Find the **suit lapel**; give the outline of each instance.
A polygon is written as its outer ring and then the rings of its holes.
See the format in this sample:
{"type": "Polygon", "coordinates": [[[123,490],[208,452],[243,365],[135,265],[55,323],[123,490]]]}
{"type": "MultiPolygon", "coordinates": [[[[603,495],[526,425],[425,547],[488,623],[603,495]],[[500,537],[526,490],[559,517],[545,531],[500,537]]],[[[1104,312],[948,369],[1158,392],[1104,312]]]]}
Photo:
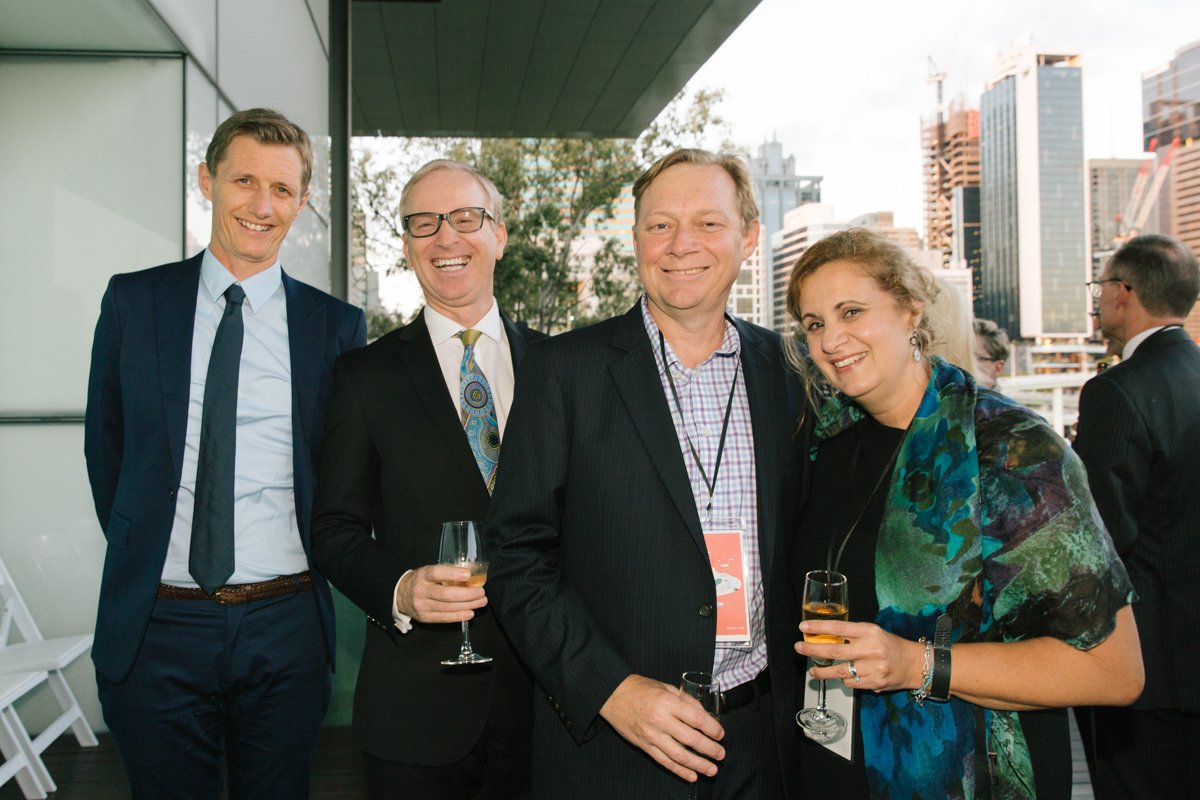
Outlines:
{"type": "Polygon", "coordinates": [[[321,385],[323,364],[325,357],[325,311],[298,281],[283,273],[282,278],[286,300],[291,377],[293,440],[294,482],[297,510],[307,509],[310,496],[311,455],[315,443],[312,439],[321,435],[323,421],[318,419],[316,404],[319,400],[319,392],[314,390],[321,385]]]}
{"type": "Polygon", "coordinates": [[[762,572],[765,580],[770,573],[777,524],[775,499],[780,488],[777,484],[780,471],[778,461],[778,436],[774,423],[778,411],[776,402],[777,368],[773,370],[767,343],[750,328],[738,320],[733,320],[741,341],[741,356],[754,440],[759,548],[762,572]]]}
{"type": "Polygon", "coordinates": [[[415,320],[401,330],[398,339],[400,360],[429,421],[441,437],[460,468],[459,482],[468,481],[478,485],[481,490],[486,488],[462,426],[457,410],[450,401],[445,380],[426,325],[423,312],[419,312],[415,320]]]}
{"type": "Polygon", "coordinates": [[[158,360],[165,423],[175,481],[181,478],[184,441],[186,437],[190,388],[191,354],[202,253],[163,272],[163,277],[154,285],[158,360]]]}
{"type": "Polygon", "coordinates": [[[625,354],[609,365],[610,373],[639,435],[672,500],[701,552],[706,553],[700,521],[675,427],[662,387],[650,341],[646,333],[639,304],[623,317],[611,344],[625,354]]]}

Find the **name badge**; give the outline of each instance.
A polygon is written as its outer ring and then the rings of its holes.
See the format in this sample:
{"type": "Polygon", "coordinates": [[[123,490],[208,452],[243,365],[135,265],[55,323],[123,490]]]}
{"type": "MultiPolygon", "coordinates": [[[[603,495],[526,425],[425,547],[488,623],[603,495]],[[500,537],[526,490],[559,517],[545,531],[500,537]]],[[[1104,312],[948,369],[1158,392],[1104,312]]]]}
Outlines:
{"type": "Polygon", "coordinates": [[[717,605],[716,622],[716,642],[718,646],[735,646],[746,647],[752,645],[749,614],[750,600],[747,594],[746,579],[745,527],[741,520],[708,522],[703,525],[704,538],[714,579],[717,605]]]}

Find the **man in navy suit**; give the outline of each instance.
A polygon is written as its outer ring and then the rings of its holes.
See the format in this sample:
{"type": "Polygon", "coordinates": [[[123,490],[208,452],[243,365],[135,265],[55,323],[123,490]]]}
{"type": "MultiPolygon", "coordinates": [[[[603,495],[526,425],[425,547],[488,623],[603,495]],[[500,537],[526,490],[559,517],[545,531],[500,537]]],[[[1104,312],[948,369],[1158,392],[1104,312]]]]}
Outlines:
{"type": "Polygon", "coordinates": [[[200,189],[213,204],[210,247],[186,261],[113,277],[104,296],[93,347],[85,429],[85,453],[96,510],[108,544],[102,580],[93,656],[103,713],[120,751],[134,798],[218,798],[222,786],[222,754],[226,761],[230,798],[306,798],[317,735],[328,703],[334,646],[334,616],[328,584],[311,567],[310,512],[333,361],[366,340],[363,312],[282,273],[278,249],[307,200],[313,153],[306,133],[275,111],[255,109],[235,114],[218,127],[198,172],[200,189]]]}
{"type": "Polygon", "coordinates": [[[1096,798],[1195,798],[1200,790],[1200,686],[1192,676],[1200,653],[1200,424],[1200,349],[1182,327],[1200,292],[1200,267],[1189,247],[1170,237],[1152,234],[1134,237],[1117,251],[1091,286],[1098,326],[1122,362],[1090,379],[1080,392],[1078,430],[1074,446],[1087,469],[1089,484],[1098,508],[1139,596],[1133,605],[1145,668],[1145,691],[1129,708],[1094,708],[1077,710],[1096,798]]]}

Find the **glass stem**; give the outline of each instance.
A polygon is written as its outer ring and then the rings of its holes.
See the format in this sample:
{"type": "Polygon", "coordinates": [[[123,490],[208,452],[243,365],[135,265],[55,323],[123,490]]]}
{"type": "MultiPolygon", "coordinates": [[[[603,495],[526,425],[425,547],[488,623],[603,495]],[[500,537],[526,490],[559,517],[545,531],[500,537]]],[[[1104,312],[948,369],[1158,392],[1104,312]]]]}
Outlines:
{"type": "Polygon", "coordinates": [[[827,713],[826,702],[826,680],[820,679],[818,686],[818,695],[817,710],[820,718],[825,718],[827,713]]]}
{"type": "Polygon", "coordinates": [[[466,656],[473,652],[473,650],[469,638],[469,621],[464,620],[461,624],[462,628],[463,640],[460,651],[462,655],[466,656]]]}

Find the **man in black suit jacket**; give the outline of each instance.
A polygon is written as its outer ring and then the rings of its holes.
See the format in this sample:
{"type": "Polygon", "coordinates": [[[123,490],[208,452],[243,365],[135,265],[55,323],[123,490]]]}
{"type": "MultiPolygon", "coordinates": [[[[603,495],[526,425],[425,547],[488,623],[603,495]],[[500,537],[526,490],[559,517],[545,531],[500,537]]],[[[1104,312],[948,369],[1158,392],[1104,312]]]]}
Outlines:
{"type": "Polygon", "coordinates": [[[113,277],[104,296],[93,347],[85,428],[85,452],[96,511],[107,540],[93,654],[103,712],[120,753],[135,798],[218,797],[224,753],[231,797],[288,798],[307,796],[311,761],[328,701],[334,650],[334,616],[329,586],[310,566],[310,510],[325,407],[332,388],[332,364],[339,354],[365,343],[363,312],[281,272],[278,249],[307,199],[313,154],[306,133],[273,110],[254,109],[233,115],[217,128],[199,173],[200,190],[212,201],[212,238],[206,251],[186,261],[113,277]],[[219,517],[224,520],[226,568],[214,582],[194,567],[198,531],[219,517]],[[210,362],[225,363],[233,372],[224,427],[213,422],[210,362]],[[221,479],[202,480],[211,425],[217,438],[236,445],[221,479]],[[226,323],[237,324],[236,351],[223,360],[211,355],[226,323]],[[217,483],[208,503],[196,499],[217,483]]]}
{"type": "Polygon", "coordinates": [[[474,347],[475,360],[493,398],[499,435],[504,433],[516,372],[531,334],[502,316],[493,297],[493,274],[506,242],[500,195],[490,180],[463,163],[438,159],[417,171],[402,191],[401,204],[405,254],[422,287],[427,304],[416,320],[338,362],[315,507],[314,542],[317,563],[332,582],[368,614],[369,623],[355,697],[353,724],[355,743],[362,750],[369,797],[516,798],[528,795],[531,683],[486,606],[485,589],[442,585],[466,580],[467,570],[436,563],[442,522],[482,519],[489,507],[489,486],[463,425],[471,417],[464,396],[464,329],[482,331],[474,347]],[[477,650],[495,661],[482,667],[444,667],[440,661],[457,655],[463,620],[471,620],[471,638],[477,650]]]}
{"type": "Polygon", "coordinates": [[[1195,257],[1184,244],[1165,236],[1144,234],[1129,241],[1116,252],[1092,287],[1099,327],[1123,361],[1086,382],[1081,392],[1075,448],[1086,466],[1094,498],[1139,596],[1133,605],[1145,666],[1145,691],[1132,707],[1080,709],[1078,714],[1097,798],[1190,798],[1200,795],[1200,686],[1193,673],[1200,656],[1200,446],[1200,350],[1181,327],[1200,293],[1200,274],[1195,257]]]}
{"type": "Polygon", "coordinates": [[[501,472],[488,521],[493,607],[544,694],[534,708],[535,798],[685,798],[695,789],[705,798],[775,798],[783,795],[781,773],[793,760],[780,755],[779,739],[794,737],[797,677],[791,647],[797,633],[777,625],[780,609],[772,600],[787,585],[785,539],[794,522],[803,466],[797,428],[803,393],[783,360],[779,335],[725,316],[730,287],[758,241],[757,209],[745,166],[734,157],[683,149],[662,158],[637,180],[634,240],[645,296],[628,314],[532,346],[521,374],[501,472]],[[683,671],[714,672],[725,693],[720,722],[678,689],[683,671]],[[733,536],[722,531],[740,530],[741,554],[733,536]]]}

